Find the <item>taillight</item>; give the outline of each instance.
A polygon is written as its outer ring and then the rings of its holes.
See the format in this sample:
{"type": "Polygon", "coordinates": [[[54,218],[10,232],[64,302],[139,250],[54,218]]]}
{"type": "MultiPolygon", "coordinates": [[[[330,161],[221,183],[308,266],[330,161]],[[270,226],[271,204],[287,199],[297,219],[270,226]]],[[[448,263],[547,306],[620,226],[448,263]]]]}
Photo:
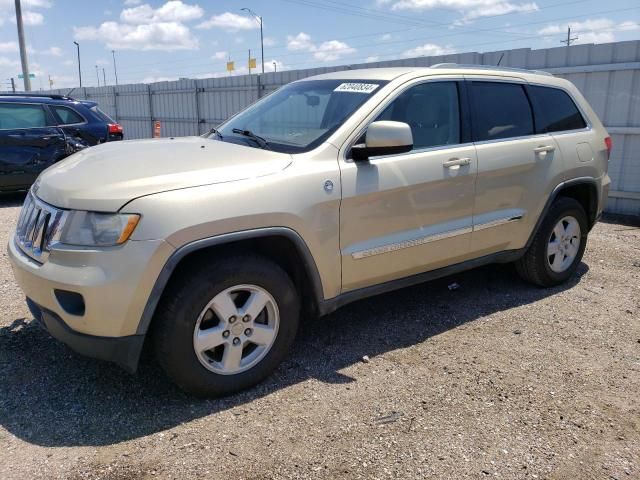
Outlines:
{"type": "Polygon", "coordinates": [[[608,154],[608,159],[610,159],[613,144],[612,142],[612,138],[610,137],[606,137],[605,139],[605,143],[608,154]]]}
{"type": "Polygon", "coordinates": [[[121,125],[116,123],[117,124],[108,124],[108,133],[111,134],[121,134],[123,133],[123,129],[121,125]]]}

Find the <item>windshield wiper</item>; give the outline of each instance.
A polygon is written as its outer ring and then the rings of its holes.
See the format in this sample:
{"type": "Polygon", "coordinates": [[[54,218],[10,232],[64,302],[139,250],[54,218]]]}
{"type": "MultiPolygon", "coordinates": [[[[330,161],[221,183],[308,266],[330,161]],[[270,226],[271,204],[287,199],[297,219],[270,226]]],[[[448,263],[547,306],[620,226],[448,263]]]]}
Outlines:
{"type": "Polygon", "coordinates": [[[202,135],[202,136],[206,138],[212,134],[214,134],[221,140],[223,140],[223,135],[215,128],[211,128],[209,131],[202,135]]]}
{"type": "Polygon", "coordinates": [[[231,132],[253,139],[261,148],[271,150],[267,141],[263,138],[257,135],[249,130],[245,130],[237,128],[233,128],[231,132]]]}

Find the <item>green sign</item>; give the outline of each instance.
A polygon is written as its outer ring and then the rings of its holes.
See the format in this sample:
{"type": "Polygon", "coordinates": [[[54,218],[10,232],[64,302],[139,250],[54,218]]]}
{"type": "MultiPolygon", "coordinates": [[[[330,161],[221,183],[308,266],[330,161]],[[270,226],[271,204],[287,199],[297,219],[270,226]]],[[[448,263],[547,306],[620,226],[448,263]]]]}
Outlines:
{"type": "MultiPolygon", "coordinates": [[[[29,78],[34,78],[37,76],[33,73],[29,73],[29,78]]],[[[20,79],[24,79],[24,75],[23,74],[19,74],[18,77],[20,79]]]]}

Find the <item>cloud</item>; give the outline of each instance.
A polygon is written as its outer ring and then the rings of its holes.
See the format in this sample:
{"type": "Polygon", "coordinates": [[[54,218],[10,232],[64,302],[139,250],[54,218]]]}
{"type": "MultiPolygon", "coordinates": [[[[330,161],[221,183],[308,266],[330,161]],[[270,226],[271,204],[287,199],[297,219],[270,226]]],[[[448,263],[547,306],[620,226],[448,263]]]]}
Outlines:
{"type": "Polygon", "coordinates": [[[187,4],[179,0],[172,0],[155,9],[146,4],[123,10],[120,15],[120,22],[108,21],[98,26],[88,26],[74,27],[74,39],[79,40],[92,40],[102,42],[112,49],[149,50],[156,50],[169,51],[191,49],[197,49],[199,45],[197,39],[191,32],[189,27],[185,23],[203,17],[204,11],[200,6],[187,4]]]}
{"type": "Polygon", "coordinates": [[[213,15],[210,19],[203,22],[198,25],[197,28],[202,29],[220,28],[224,30],[234,32],[234,31],[258,29],[260,26],[256,19],[252,17],[228,12],[217,15],[213,15]]]}
{"type": "Polygon", "coordinates": [[[389,5],[392,10],[411,10],[416,11],[438,9],[444,9],[456,11],[463,15],[461,19],[453,23],[458,25],[468,23],[478,18],[517,12],[524,13],[528,13],[540,10],[535,2],[520,3],[507,0],[377,0],[378,5],[389,5]]]}
{"type": "Polygon", "coordinates": [[[167,2],[159,8],[153,9],[149,4],[144,4],[137,7],[126,9],[121,12],[120,16],[121,22],[132,24],[146,24],[164,22],[173,22],[182,23],[201,18],[204,14],[204,10],[198,5],[188,5],[179,0],[172,0],[167,2]]]}
{"type": "Polygon", "coordinates": [[[58,47],[53,46],[49,48],[40,52],[42,54],[58,57],[63,55],[62,49],[58,47]]]}
{"type": "Polygon", "coordinates": [[[303,32],[294,36],[287,36],[287,49],[291,51],[299,51],[312,53],[314,59],[324,62],[334,61],[346,55],[354,53],[358,50],[341,41],[335,40],[325,41],[318,45],[314,43],[309,35],[303,32]]]}
{"type": "Polygon", "coordinates": [[[125,50],[160,50],[167,51],[191,49],[198,49],[198,41],[191,33],[188,27],[180,23],[174,22],[167,22],[151,24],[135,25],[120,24],[115,22],[105,22],[98,27],[74,27],[74,39],[79,40],[91,40],[104,42],[109,48],[125,50]]]}
{"type": "Polygon", "coordinates": [[[366,63],[370,63],[379,61],[380,57],[376,55],[372,56],[370,56],[366,57],[365,61],[366,63]]]}
{"type": "Polygon", "coordinates": [[[224,60],[228,58],[228,52],[226,51],[218,51],[217,53],[216,51],[212,57],[212,59],[217,60],[224,60]]]}
{"type": "Polygon", "coordinates": [[[0,42],[0,53],[15,52],[19,51],[18,50],[18,43],[14,41],[10,41],[8,42],[0,42]]]}
{"type": "Polygon", "coordinates": [[[124,5],[127,6],[131,6],[138,5],[143,1],[141,0],[124,0],[124,5]]]}
{"type": "Polygon", "coordinates": [[[640,24],[633,21],[627,21],[617,24],[613,20],[605,18],[599,18],[595,19],[588,19],[584,21],[561,24],[549,24],[536,32],[548,38],[561,35],[565,36],[569,25],[572,31],[572,36],[578,37],[573,43],[577,44],[600,43],[606,43],[615,41],[615,31],[631,31],[640,29],[640,24]]]}
{"type": "Polygon", "coordinates": [[[264,46],[267,47],[272,47],[277,45],[277,40],[272,37],[265,37],[264,40],[264,46]]]}
{"type": "MultiPolygon", "coordinates": [[[[38,26],[44,24],[44,16],[40,13],[34,11],[34,9],[49,8],[52,6],[52,2],[48,0],[22,0],[21,4],[23,9],[22,16],[24,26],[38,26]]],[[[15,4],[14,0],[0,0],[0,12],[12,12],[5,17],[0,15],[0,26],[9,18],[14,24],[16,22],[14,13],[15,4]]]]}
{"type": "Polygon", "coordinates": [[[411,57],[428,56],[435,56],[448,54],[453,52],[453,48],[446,46],[442,46],[435,44],[428,43],[402,52],[401,56],[407,58],[411,57]]]}
{"type": "Polygon", "coordinates": [[[15,68],[19,68],[20,66],[20,62],[16,60],[5,57],[0,56],[0,67],[15,68]]]}
{"type": "Polygon", "coordinates": [[[640,28],[640,23],[633,21],[627,21],[623,22],[618,25],[618,29],[622,31],[630,31],[639,30],[640,28]]]}
{"type": "Polygon", "coordinates": [[[393,38],[392,35],[387,33],[388,34],[383,34],[380,38],[381,41],[388,41],[392,39],[393,38]]]}

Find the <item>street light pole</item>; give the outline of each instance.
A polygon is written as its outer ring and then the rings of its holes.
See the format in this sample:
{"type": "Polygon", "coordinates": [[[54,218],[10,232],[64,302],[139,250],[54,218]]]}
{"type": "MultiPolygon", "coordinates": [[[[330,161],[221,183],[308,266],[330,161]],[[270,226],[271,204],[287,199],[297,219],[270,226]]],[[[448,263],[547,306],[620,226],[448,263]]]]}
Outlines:
{"type": "Polygon", "coordinates": [[[112,50],[113,61],[114,71],[115,81],[116,87],[118,84],[117,70],[116,63],[115,54],[115,50],[112,50]]]}
{"type": "Polygon", "coordinates": [[[106,86],[106,74],[104,66],[102,69],[103,75],[103,86],[106,86]]]}
{"type": "Polygon", "coordinates": [[[245,8],[241,8],[241,11],[245,11],[254,17],[258,22],[260,26],[261,53],[262,74],[264,74],[264,50],[263,27],[263,20],[261,16],[259,16],[249,8],[243,7],[245,8]]]}
{"type": "Polygon", "coordinates": [[[78,66],[79,82],[79,86],[82,87],[82,78],[81,71],[80,52],[80,47],[78,42],[74,41],[73,43],[76,45],[77,49],[77,58],[78,66]]]}
{"type": "Polygon", "coordinates": [[[278,72],[277,71],[277,65],[275,61],[273,61],[274,73],[278,72]]]}
{"type": "Polygon", "coordinates": [[[97,77],[98,87],[100,86],[99,79],[99,69],[98,65],[95,65],[96,75],[97,77]]]}
{"type": "Polygon", "coordinates": [[[27,92],[31,91],[31,84],[30,80],[28,62],[26,50],[21,5],[20,0],[15,0],[15,5],[16,21],[18,33],[19,45],[23,78],[24,82],[24,88],[27,92]]]}

